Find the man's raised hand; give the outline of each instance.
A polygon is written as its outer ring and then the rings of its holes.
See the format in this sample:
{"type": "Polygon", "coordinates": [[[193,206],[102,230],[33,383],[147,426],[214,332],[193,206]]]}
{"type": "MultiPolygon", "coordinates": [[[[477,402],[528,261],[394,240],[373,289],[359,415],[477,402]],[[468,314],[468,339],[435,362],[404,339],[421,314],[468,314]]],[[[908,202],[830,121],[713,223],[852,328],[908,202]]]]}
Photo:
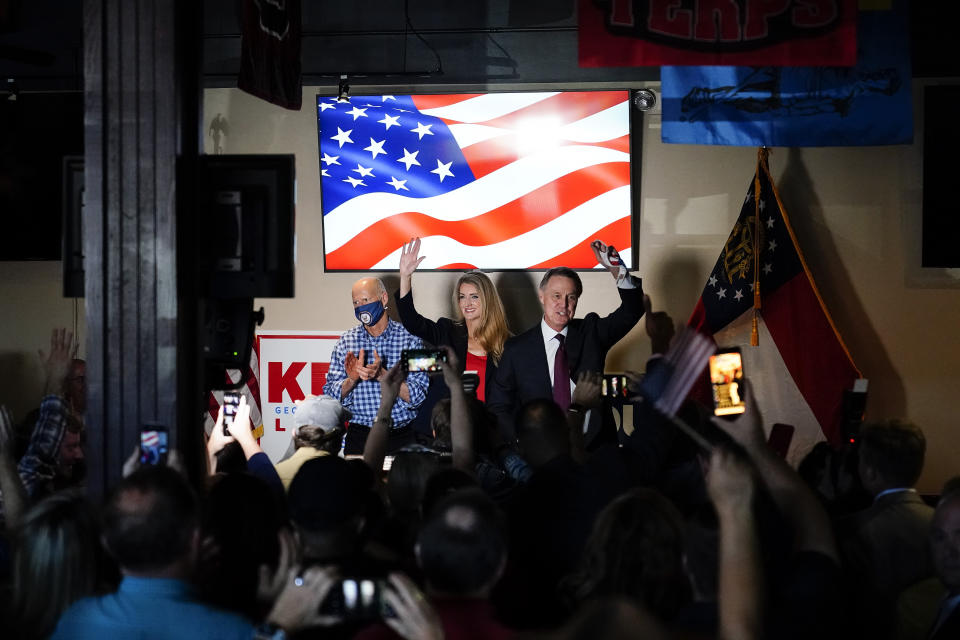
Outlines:
{"type": "Polygon", "coordinates": [[[60,394],[72,360],[76,356],[78,345],[73,345],[73,333],[63,328],[53,330],[51,334],[50,349],[49,353],[45,353],[42,349],[38,351],[46,376],[45,394],[60,394]]]}
{"type": "Polygon", "coordinates": [[[598,262],[604,266],[613,276],[617,281],[625,276],[627,272],[618,252],[612,245],[607,245],[599,240],[594,240],[590,245],[598,262]]]}

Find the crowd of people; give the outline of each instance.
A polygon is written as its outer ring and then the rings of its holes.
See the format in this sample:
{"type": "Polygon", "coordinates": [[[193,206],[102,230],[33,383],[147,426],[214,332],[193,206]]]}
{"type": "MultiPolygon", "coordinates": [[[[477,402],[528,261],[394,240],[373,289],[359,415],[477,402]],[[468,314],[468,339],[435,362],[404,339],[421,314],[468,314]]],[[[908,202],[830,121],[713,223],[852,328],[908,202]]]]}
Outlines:
{"type": "Polygon", "coordinates": [[[422,260],[418,238],[402,249],[397,322],[386,314],[391,295],[379,278],[361,278],[350,291],[359,325],[344,334],[333,353],[324,395],[298,401],[291,447],[279,462],[268,458],[255,437],[243,397],[228,431],[222,411],[206,441],[209,473],[202,487],[191,486],[172,451],[165,464],[145,464],[134,454],[103,504],[93,505],[83,494],[85,378],[70,332],[56,330],[42,359],[47,383],[39,408],[18,424],[0,407],[0,489],[2,501],[0,636],[14,638],[523,638],[883,638],[940,640],[960,637],[960,481],[947,483],[937,503],[929,504],[913,489],[923,467],[926,442],[919,427],[901,419],[864,424],[855,445],[818,445],[795,470],[768,443],[757,397],[746,379],[740,390],[747,412],[719,419],[691,397],[679,417],[713,444],[697,444],[638,394],[640,374],[631,374],[627,401],[600,395],[607,351],[643,319],[653,354],[646,370],[658,367],[674,336],[673,320],[654,310],[640,280],[627,273],[614,249],[595,241],[593,251],[615,281],[621,304],[607,315],[575,316],[583,287],[577,272],[560,267],[547,271],[537,289],[544,316],[538,324],[511,337],[497,291],[486,274],[467,272],[452,292],[457,318],[425,319],[413,304],[412,275],[422,260]],[[407,371],[402,353],[428,345],[442,352],[437,373],[407,371]],[[632,404],[633,425],[623,424],[622,403],[632,404]]]}

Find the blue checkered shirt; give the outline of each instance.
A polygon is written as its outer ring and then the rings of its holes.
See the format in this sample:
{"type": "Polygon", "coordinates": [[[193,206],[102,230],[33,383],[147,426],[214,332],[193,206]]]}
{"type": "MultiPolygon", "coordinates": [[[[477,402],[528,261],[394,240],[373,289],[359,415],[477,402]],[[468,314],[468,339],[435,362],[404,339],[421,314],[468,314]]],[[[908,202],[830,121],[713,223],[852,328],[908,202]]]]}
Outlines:
{"type": "MultiPolygon", "coordinates": [[[[370,335],[361,324],[344,333],[334,347],[323,391],[328,396],[340,399],[342,383],[347,378],[343,361],[348,351],[358,356],[360,349],[364,350],[366,363],[372,362],[374,349],[380,357],[385,368],[389,368],[399,361],[402,350],[423,348],[422,341],[408,332],[401,324],[390,319],[386,331],[375,337],[370,335]]],[[[381,399],[380,382],[372,380],[360,380],[340,402],[352,412],[351,422],[372,427],[381,399]]],[[[416,417],[418,408],[425,398],[429,380],[426,373],[409,373],[406,380],[410,398],[409,403],[399,396],[391,411],[394,428],[405,426],[416,417]]]]}

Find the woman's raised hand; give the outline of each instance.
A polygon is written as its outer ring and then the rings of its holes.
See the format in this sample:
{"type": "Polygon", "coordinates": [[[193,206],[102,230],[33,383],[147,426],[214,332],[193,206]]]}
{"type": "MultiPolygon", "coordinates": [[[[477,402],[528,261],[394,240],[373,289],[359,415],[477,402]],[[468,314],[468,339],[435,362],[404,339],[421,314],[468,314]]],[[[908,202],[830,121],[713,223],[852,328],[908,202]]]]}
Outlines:
{"type": "Polygon", "coordinates": [[[418,257],[420,248],[421,240],[417,237],[404,244],[401,251],[399,270],[402,277],[410,277],[425,257],[418,257]]]}
{"type": "Polygon", "coordinates": [[[421,241],[419,237],[412,238],[402,246],[399,268],[400,274],[400,293],[401,297],[405,296],[410,292],[412,284],[412,274],[425,258],[425,256],[419,257],[419,253],[421,241]]]}

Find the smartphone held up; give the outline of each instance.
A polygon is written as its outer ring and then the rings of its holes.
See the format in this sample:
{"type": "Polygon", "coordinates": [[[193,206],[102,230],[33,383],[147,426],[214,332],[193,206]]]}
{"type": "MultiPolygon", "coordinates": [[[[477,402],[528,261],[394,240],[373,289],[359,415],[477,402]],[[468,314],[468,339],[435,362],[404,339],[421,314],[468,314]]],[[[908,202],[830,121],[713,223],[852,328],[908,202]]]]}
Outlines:
{"type": "Polygon", "coordinates": [[[407,372],[423,372],[432,373],[441,371],[441,363],[446,362],[447,358],[446,352],[441,349],[404,349],[401,354],[402,369],[407,372]]]}
{"type": "Polygon", "coordinates": [[[230,437],[229,427],[233,424],[239,409],[240,401],[240,393],[233,391],[225,391],[223,398],[223,434],[230,437]]]}
{"type": "Polygon", "coordinates": [[[153,425],[145,425],[140,434],[140,461],[141,465],[162,465],[166,463],[168,451],[168,433],[166,429],[162,427],[153,425]]]}
{"type": "Polygon", "coordinates": [[[628,387],[629,381],[625,374],[604,374],[601,383],[601,397],[615,399],[627,399],[630,394],[628,387]]]}
{"type": "Polygon", "coordinates": [[[709,372],[712,390],[715,416],[729,416],[744,413],[746,409],[745,402],[742,396],[743,370],[742,356],[739,349],[721,349],[709,358],[709,372]]]}
{"type": "Polygon", "coordinates": [[[339,585],[333,589],[321,605],[318,613],[328,615],[348,621],[375,621],[391,615],[392,611],[385,601],[383,595],[386,588],[386,583],[384,579],[368,577],[354,577],[343,579],[339,585]]]}

